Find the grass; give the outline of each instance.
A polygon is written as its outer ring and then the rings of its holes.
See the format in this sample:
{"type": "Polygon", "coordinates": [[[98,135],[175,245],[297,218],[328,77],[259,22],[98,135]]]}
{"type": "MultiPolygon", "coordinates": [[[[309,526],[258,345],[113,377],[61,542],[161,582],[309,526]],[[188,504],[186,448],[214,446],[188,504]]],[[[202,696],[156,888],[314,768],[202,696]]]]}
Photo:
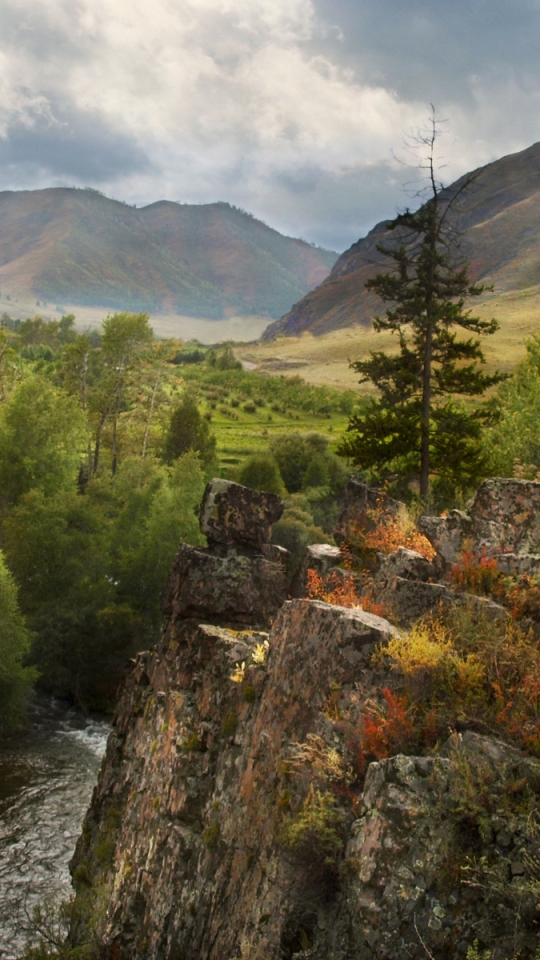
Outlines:
{"type": "MultiPolygon", "coordinates": [[[[353,389],[363,393],[370,392],[366,386],[358,387],[358,375],[349,368],[349,359],[360,359],[373,350],[388,350],[394,341],[389,333],[378,334],[371,328],[357,326],[338,330],[318,337],[306,333],[298,337],[281,337],[274,341],[238,346],[234,353],[243,361],[254,364],[258,371],[271,375],[300,375],[308,383],[316,385],[328,385],[338,390],[353,389]]],[[[540,285],[525,290],[491,294],[480,303],[473,304],[473,314],[485,319],[497,318],[501,329],[492,337],[486,337],[483,343],[488,371],[498,368],[509,373],[525,353],[524,340],[540,329],[540,285]]]]}

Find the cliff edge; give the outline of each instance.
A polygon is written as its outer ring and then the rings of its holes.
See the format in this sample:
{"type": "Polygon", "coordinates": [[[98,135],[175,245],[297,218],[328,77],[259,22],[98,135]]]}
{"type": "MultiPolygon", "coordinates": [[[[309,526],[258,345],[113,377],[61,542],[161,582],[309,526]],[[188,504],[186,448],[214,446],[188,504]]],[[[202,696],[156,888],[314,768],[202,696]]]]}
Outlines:
{"type": "Polygon", "coordinates": [[[269,545],[271,526],[281,512],[278,499],[219,480],[207,488],[200,523],[210,542],[207,551],[181,546],[166,593],[167,626],[158,649],[140,654],[126,671],[103,765],[72,864],[77,909],[71,935],[73,946],[92,943],[95,957],[113,960],[380,960],[466,957],[475,940],[495,946],[494,958],[511,957],[516,948],[516,911],[531,914],[517,945],[523,959],[536,956],[535,906],[530,897],[537,839],[525,798],[540,791],[540,763],[501,742],[472,732],[453,736],[435,756],[399,756],[362,766],[354,735],[366,703],[386,689],[390,697],[397,681],[384,657],[373,658],[397,633],[389,621],[361,609],[348,609],[302,598],[286,602],[286,558],[269,545]],[[509,874],[515,903],[484,872],[485,889],[479,891],[481,862],[509,874]],[[482,789],[493,799],[483,820],[473,813],[482,789]],[[461,882],[470,857],[470,883],[461,882]]]}

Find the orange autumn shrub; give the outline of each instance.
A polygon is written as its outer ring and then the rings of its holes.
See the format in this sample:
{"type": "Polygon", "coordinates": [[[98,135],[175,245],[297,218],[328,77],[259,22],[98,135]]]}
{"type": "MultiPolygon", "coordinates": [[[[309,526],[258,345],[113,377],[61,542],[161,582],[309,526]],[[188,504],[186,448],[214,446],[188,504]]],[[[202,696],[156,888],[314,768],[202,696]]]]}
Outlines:
{"type": "Polygon", "coordinates": [[[407,751],[414,733],[413,710],[406,697],[400,697],[386,687],[381,690],[383,702],[368,701],[365,705],[360,722],[360,738],[355,742],[349,743],[353,750],[356,770],[360,776],[365,775],[368,764],[374,760],[385,759],[395,754],[407,751]]]}
{"type": "Polygon", "coordinates": [[[359,594],[356,583],[352,577],[342,577],[334,572],[329,574],[324,578],[314,570],[307,570],[307,598],[319,600],[337,606],[362,609],[383,617],[387,614],[384,605],[374,602],[370,592],[359,594]]]}
{"type": "Polygon", "coordinates": [[[500,595],[503,588],[503,576],[500,571],[496,560],[488,557],[485,546],[479,556],[470,549],[463,551],[458,562],[451,567],[451,580],[456,587],[479,596],[491,596],[500,595]]]}
{"type": "Polygon", "coordinates": [[[537,579],[527,574],[517,577],[505,577],[499,569],[496,559],[488,557],[484,547],[480,556],[470,550],[463,551],[458,562],[451,568],[451,580],[456,587],[479,596],[488,596],[500,602],[507,607],[511,616],[518,621],[527,618],[540,622],[540,584],[537,579]]]}
{"type": "Polygon", "coordinates": [[[384,508],[382,499],[375,508],[366,512],[369,528],[364,527],[360,522],[350,523],[342,533],[357,552],[370,551],[386,554],[394,553],[400,546],[417,552],[429,560],[433,560],[436,555],[436,551],[426,537],[417,530],[414,522],[405,511],[394,514],[389,510],[384,508]]]}

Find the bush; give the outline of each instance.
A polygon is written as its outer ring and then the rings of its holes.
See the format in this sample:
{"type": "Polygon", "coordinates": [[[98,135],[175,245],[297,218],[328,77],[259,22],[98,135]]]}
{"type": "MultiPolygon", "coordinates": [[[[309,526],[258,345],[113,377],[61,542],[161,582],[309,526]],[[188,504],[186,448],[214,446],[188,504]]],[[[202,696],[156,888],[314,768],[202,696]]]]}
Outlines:
{"type": "Polygon", "coordinates": [[[310,544],[327,542],[328,538],[324,531],[314,523],[309,503],[304,496],[298,494],[287,498],[283,516],[273,527],[272,542],[287,549],[291,553],[290,570],[291,577],[296,572],[303,558],[306,548],[310,544]]]}
{"type": "Polygon", "coordinates": [[[238,482],[252,489],[271,492],[281,496],[286,492],[276,461],[270,453],[253,454],[245,460],[238,472],[237,478],[238,482]]]}

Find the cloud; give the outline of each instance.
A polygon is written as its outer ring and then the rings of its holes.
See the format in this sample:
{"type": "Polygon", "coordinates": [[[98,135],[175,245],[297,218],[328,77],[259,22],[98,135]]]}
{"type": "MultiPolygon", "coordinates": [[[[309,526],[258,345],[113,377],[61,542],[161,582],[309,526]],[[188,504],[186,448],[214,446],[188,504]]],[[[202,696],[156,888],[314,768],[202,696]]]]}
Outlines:
{"type": "Polygon", "coordinates": [[[392,159],[392,149],[400,150],[404,132],[422,125],[430,99],[453,119],[446,151],[449,178],[535,140],[538,69],[533,51],[534,24],[538,28],[537,0],[492,0],[488,10],[484,0],[409,0],[264,0],[97,0],[4,0],[0,13],[0,188],[34,187],[67,182],[92,185],[131,202],[147,203],[163,197],[195,203],[224,199],[248,209],[285,232],[341,248],[406,199],[399,186],[404,174],[392,159]]]}

